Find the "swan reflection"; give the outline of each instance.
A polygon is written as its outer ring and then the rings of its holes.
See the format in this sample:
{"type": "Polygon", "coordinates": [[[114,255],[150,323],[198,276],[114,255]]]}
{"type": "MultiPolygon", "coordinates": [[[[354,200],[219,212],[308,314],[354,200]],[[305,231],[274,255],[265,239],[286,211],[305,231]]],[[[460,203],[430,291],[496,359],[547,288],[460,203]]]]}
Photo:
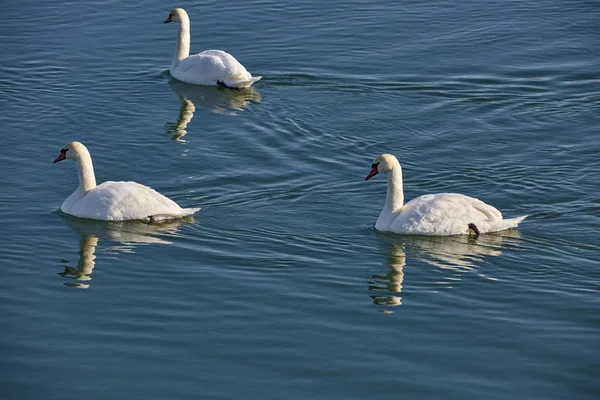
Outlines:
{"type": "MultiPolygon", "coordinates": [[[[429,237],[399,237],[395,235],[381,235],[386,239],[387,245],[385,263],[389,270],[386,275],[372,275],[367,290],[384,293],[370,296],[375,305],[396,306],[402,304],[400,293],[403,287],[405,266],[415,260],[423,262],[447,272],[443,281],[437,283],[447,284],[460,279],[459,275],[476,270],[485,257],[493,257],[501,255],[503,247],[519,245],[520,232],[514,230],[509,230],[498,233],[482,235],[478,237],[461,235],[457,236],[429,237]]],[[[390,309],[383,309],[382,312],[390,313],[390,309]]]]}
{"type": "MultiPolygon", "coordinates": [[[[390,271],[385,275],[371,275],[372,281],[369,282],[369,291],[383,291],[396,294],[400,294],[404,277],[403,269],[406,264],[406,255],[401,246],[391,243],[386,256],[386,264],[390,271]]],[[[401,305],[402,297],[394,295],[370,295],[375,305],[385,305],[392,306],[401,305]]]]}
{"type": "Polygon", "coordinates": [[[80,282],[92,280],[90,276],[95,265],[95,251],[98,241],[97,237],[89,235],[81,235],[79,246],[79,259],[76,267],[64,266],[64,271],[58,274],[66,278],[70,278],[79,282],[69,282],[63,283],[67,286],[82,288],[88,288],[89,285],[80,282]]]}
{"type": "Polygon", "coordinates": [[[232,89],[219,86],[200,86],[187,84],[172,78],[166,71],[164,75],[167,79],[170,87],[180,100],[181,104],[179,115],[176,122],[167,122],[166,127],[167,132],[172,135],[173,140],[178,140],[187,133],[187,126],[192,119],[197,107],[203,108],[213,112],[221,114],[234,115],[248,107],[253,102],[258,104],[262,98],[256,89],[252,87],[236,89],[232,89]]]}
{"type": "Polygon", "coordinates": [[[441,269],[451,270],[458,273],[473,271],[483,261],[485,256],[498,256],[502,254],[501,248],[519,244],[520,235],[517,230],[506,230],[499,232],[477,236],[465,235],[430,237],[412,237],[405,240],[407,251],[419,260],[441,269]]]}
{"type": "MultiPolygon", "coordinates": [[[[82,283],[92,280],[91,275],[96,263],[96,257],[95,253],[99,240],[104,240],[115,243],[107,249],[118,252],[132,252],[136,246],[155,243],[171,244],[164,238],[175,234],[181,224],[193,220],[188,218],[158,223],[147,223],[139,221],[111,222],[80,219],[74,218],[63,214],[63,219],[68,226],[78,233],[80,237],[79,246],[79,257],[76,266],[64,265],[64,271],[59,273],[62,277],[71,279],[63,284],[66,286],[80,288],[89,288],[89,283],[82,283]]],[[[66,264],[68,260],[62,260],[66,264]]]]}

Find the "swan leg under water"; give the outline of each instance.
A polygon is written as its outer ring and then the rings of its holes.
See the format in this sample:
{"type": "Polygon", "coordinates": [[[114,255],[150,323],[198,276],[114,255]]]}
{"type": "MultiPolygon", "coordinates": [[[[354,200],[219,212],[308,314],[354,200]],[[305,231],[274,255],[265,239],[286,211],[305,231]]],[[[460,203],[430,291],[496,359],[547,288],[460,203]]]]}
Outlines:
{"type": "Polygon", "coordinates": [[[429,194],[418,197],[405,204],[402,183],[402,172],[400,164],[395,156],[388,154],[383,154],[373,161],[370,172],[365,179],[366,181],[381,172],[388,174],[388,180],[386,202],[375,224],[376,230],[404,234],[438,236],[468,234],[472,231],[477,236],[484,233],[499,231],[516,227],[526,216],[504,219],[500,211],[478,199],[457,193],[447,193],[429,194]]]}

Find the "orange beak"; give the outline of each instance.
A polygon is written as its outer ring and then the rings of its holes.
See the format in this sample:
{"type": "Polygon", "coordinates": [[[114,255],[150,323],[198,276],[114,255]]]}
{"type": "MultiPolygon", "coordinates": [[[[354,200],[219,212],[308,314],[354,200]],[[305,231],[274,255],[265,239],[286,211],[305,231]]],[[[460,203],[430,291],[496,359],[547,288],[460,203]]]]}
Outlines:
{"type": "Polygon", "coordinates": [[[61,153],[53,162],[53,163],[57,163],[58,162],[66,159],[66,150],[62,148],[61,153]]]}
{"type": "Polygon", "coordinates": [[[378,168],[377,164],[373,164],[370,173],[366,176],[365,181],[378,174],[378,168]]]}

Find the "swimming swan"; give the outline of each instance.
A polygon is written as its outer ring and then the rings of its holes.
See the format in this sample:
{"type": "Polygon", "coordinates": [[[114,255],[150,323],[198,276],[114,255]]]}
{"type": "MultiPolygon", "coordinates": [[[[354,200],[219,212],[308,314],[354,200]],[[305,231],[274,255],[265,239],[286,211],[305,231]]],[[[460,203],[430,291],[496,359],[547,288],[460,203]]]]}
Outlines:
{"type": "Polygon", "coordinates": [[[388,172],[388,181],[386,202],[383,209],[376,222],[375,228],[380,231],[386,231],[403,234],[438,236],[468,234],[472,231],[476,234],[498,231],[516,227],[526,216],[507,219],[503,219],[501,212],[495,208],[475,198],[459,194],[451,193],[428,194],[415,198],[404,205],[404,199],[402,183],[402,170],[396,157],[390,154],[383,154],[373,161],[371,171],[365,179],[366,181],[380,172],[388,172]]]}
{"type": "Polygon", "coordinates": [[[111,221],[140,220],[157,221],[178,218],[193,214],[201,208],[182,208],[169,198],[146,186],[135,182],[119,182],[107,181],[97,186],[91,157],[89,152],[85,146],[78,142],[70,142],[61,149],[60,154],[53,162],[54,163],[67,159],[76,159],[79,176],[79,187],[62,203],[61,210],[65,213],[81,218],[111,221]]]}
{"type": "Polygon", "coordinates": [[[192,84],[212,86],[221,85],[233,88],[248,87],[262,78],[260,76],[254,77],[231,55],[221,50],[207,50],[192,56],[189,55],[190,47],[190,20],[185,10],[181,8],[174,8],[163,23],[180,22],[175,53],[170,68],[170,72],[173,77],[181,81],[192,84]]]}

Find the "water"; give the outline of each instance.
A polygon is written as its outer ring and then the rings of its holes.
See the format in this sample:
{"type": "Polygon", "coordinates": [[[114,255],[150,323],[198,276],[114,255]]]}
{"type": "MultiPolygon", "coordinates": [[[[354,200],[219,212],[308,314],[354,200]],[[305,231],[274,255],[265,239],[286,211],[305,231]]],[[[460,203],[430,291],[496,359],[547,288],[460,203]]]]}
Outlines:
{"type": "Polygon", "coordinates": [[[600,392],[599,316],[600,142],[599,8],[597,2],[385,2],[249,1],[180,3],[192,17],[192,51],[215,48],[227,50],[263,80],[246,92],[197,87],[171,81],[167,71],[174,47],[177,26],[162,24],[172,6],[153,0],[125,4],[101,0],[84,4],[28,1],[5,4],[1,35],[0,101],[3,150],[0,155],[0,260],[1,270],[0,397],[8,399],[204,398],[219,399],[389,399],[393,398],[498,399],[596,398],[600,392]],[[382,177],[363,182],[373,158],[385,151],[397,155],[403,167],[406,199],[443,190],[469,194],[496,206],[508,217],[529,214],[519,230],[478,237],[422,238],[380,234],[372,228],[386,196],[382,177]],[[82,141],[91,150],[98,180],[134,180],[151,186],[186,207],[203,207],[193,220],[158,226],[135,223],[110,224],[76,220],[56,212],[78,183],[74,162],[50,163],[70,140],[82,141]]]}

